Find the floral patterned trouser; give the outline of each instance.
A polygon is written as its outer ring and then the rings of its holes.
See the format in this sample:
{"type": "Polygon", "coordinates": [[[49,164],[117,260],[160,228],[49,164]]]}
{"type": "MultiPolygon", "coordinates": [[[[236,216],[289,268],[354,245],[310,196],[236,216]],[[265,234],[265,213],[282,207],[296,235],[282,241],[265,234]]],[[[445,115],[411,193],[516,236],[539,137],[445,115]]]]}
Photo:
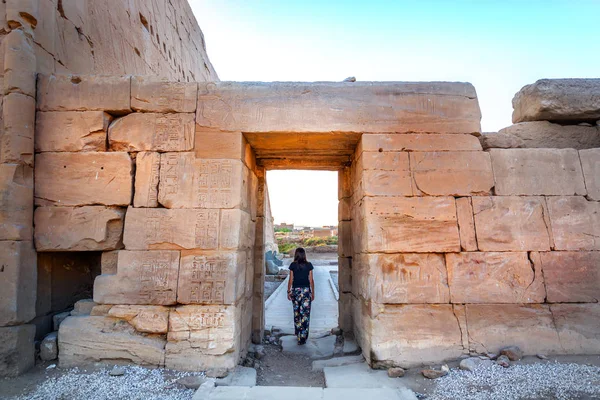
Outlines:
{"type": "Polygon", "coordinates": [[[311,291],[309,287],[304,287],[302,288],[293,288],[292,291],[291,296],[293,304],[295,333],[299,343],[305,343],[309,334],[309,329],[311,305],[311,291]]]}

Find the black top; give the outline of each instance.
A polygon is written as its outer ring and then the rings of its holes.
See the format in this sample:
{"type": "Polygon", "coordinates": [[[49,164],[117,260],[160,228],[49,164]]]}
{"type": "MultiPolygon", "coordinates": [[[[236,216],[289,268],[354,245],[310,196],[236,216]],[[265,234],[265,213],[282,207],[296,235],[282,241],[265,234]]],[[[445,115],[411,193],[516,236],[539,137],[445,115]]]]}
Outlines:
{"type": "Polygon", "coordinates": [[[300,264],[293,261],[289,268],[293,273],[293,288],[299,288],[310,287],[309,276],[309,272],[314,269],[313,265],[309,261],[305,264],[300,264]]]}

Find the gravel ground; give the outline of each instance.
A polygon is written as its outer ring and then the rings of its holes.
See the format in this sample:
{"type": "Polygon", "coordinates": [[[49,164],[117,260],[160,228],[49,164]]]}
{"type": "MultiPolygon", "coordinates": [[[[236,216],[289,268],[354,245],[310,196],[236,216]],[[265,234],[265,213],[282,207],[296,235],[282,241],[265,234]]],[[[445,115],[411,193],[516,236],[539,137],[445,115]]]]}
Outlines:
{"type": "Polygon", "coordinates": [[[259,365],[257,369],[257,384],[260,386],[291,386],[314,387],[324,387],[324,376],[322,371],[312,372],[312,359],[301,355],[297,355],[283,354],[279,345],[264,344],[265,356],[259,361],[259,365]]]}
{"type": "Polygon", "coordinates": [[[124,366],[125,374],[121,376],[110,376],[109,372],[113,368],[104,368],[93,371],[87,371],[76,368],[65,370],[54,369],[48,371],[49,377],[38,384],[33,391],[14,397],[4,397],[8,400],[69,400],[73,399],[98,400],[190,400],[193,396],[195,390],[188,389],[176,383],[179,378],[196,374],[159,369],[150,369],[137,366],[124,366]]]}
{"type": "Polygon", "coordinates": [[[464,400],[486,400],[529,399],[583,400],[600,399],[600,367],[595,366],[567,363],[546,362],[526,365],[516,365],[506,368],[496,365],[482,367],[473,372],[452,369],[450,374],[435,381],[436,386],[432,394],[425,397],[429,400],[459,399],[464,400]]]}

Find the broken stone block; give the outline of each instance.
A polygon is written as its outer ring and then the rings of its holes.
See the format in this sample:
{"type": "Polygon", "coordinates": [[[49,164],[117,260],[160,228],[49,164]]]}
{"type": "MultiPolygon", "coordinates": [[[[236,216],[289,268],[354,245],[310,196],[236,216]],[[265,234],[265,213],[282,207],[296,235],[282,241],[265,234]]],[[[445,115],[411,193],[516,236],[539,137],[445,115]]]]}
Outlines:
{"type": "Polygon", "coordinates": [[[540,265],[530,263],[526,252],[485,252],[465,252],[461,253],[449,253],[445,255],[450,289],[451,303],[543,303],[546,295],[542,273],[540,265]]]}
{"type": "Polygon", "coordinates": [[[20,326],[0,327],[0,377],[14,377],[22,374],[33,367],[35,362],[35,353],[34,338],[36,329],[35,325],[18,325],[20,326]]]}
{"type": "Polygon", "coordinates": [[[154,333],[158,334],[162,333],[166,334],[168,330],[168,320],[170,308],[161,306],[131,305],[114,305],[108,312],[108,316],[125,320],[134,327],[137,332],[148,333],[154,333]]]}
{"type": "Polygon", "coordinates": [[[158,188],[160,176],[160,154],[155,152],[141,152],[137,154],[136,161],[135,183],[134,200],[134,207],[158,207],[158,188]]]}
{"type": "Polygon", "coordinates": [[[194,153],[187,152],[185,153],[166,153],[161,155],[160,180],[158,198],[159,203],[168,208],[241,208],[246,191],[244,184],[244,174],[247,169],[241,160],[196,159],[194,153]]]}
{"type": "Polygon", "coordinates": [[[543,197],[491,196],[489,197],[473,197],[472,199],[478,247],[480,251],[520,251],[533,250],[546,251],[550,250],[551,243],[546,220],[545,203],[543,197]]]}
{"type": "Polygon", "coordinates": [[[359,248],[369,252],[384,252],[388,253],[399,252],[455,252],[460,250],[460,242],[457,223],[456,210],[454,198],[450,197],[420,197],[416,198],[398,197],[385,197],[371,198],[367,197],[363,201],[362,207],[367,218],[358,222],[364,222],[364,234],[357,235],[357,230],[353,229],[354,236],[359,240],[360,246],[354,245],[355,251],[359,248]]]}
{"type": "Polygon", "coordinates": [[[0,282],[2,282],[2,290],[0,290],[0,326],[15,325],[26,323],[32,320],[36,315],[37,270],[36,253],[31,241],[0,241],[0,282]]]}
{"type": "Polygon", "coordinates": [[[574,121],[595,121],[600,119],[600,107],[598,103],[598,92],[600,92],[600,79],[541,79],[532,84],[524,86],[514,97],[512,101],[513,107],[513,123],[528,121],[574,121]]]}
{"type": "Polygon", "coordinates": [[[352,292],[368,300],[388,304],[425,303],[448,303],[450,299],[446,269],[443,254],[427,254],[405,253],[403,254],[364,254],[353,260],[353,272],[361,278],[351,280],[356,287],[352,292]]]}
{"type": "Polygon", "coordinates": [[[471,198],[466,197],[456,198],[457,216],[462,251],[477,251],[477,246],[476,235],[474,221],[472,203],[471,198]]]}
{"type": "Polygon", "coordinates": [[[110,115],[101,111],[90,111],[86,112],[37,112],[36,118],[35,137],[35,152],[68,152],[91,151],[106,151],[106,142],[108,126],[112,119],[110,115]]]}
{"type": "Polygon", "coordinates": [[[540,253],[541,261],[547,292],[547,301],[553,303],[595,303],[600,302],[600,252],[590,251],[569,251],[567,252],[546,252],[540,253]]]}
{"type": "Polygon", "coordinates": [[[60,327],[60,326],[65,319],[71,316],[71,312],[69,311],[65,311],[67,312],[64,312],[53,315],[52,319],[53,321],[53,327],[54,331],[58,331],[60,327]]]}
{"type": "Polygon", "coordinates": [[[91,299],[83,299],[76,302],[75,302],[73,311],[71,311],[71,316],[73,316],[90,315],[91,311],[97,304],[91,299]]]}
{"type": "Polygon", "coordinates": [[[102,253],[101,258],[101,274],[107,275],[110,274],[117,274],[118,251],[107,251],[102,253]]]}
{"type": "Polygon", "coordinates": [[[85,206],[81,207],[38,207],[35,211],[35,242],[37,251],[93,251],[110,250],[122,248],[122,237],[125,213],[124,209],[99,206],[85,206]]]}
{"type": "Polygon", "coordinates": [[[496,184],[495,189],[496,195],[585,195],[586,192],[581,165],[577,151],[573,149],[494,149],[490,151],[496,184]]]}
{"type": "Polygon", "coordinates": [[[169,114],[149,113],[133,113],[117,119],[111,123],[108,132],[109,148],[113,151],[125,151],[129,152],[144,151],[186,151],[193,150],[194,142],[194,113],[169,114]]]}
{"type": "Polygon", "coordinates": [[[600,304],[551,304],[550,309],[554,319],[560,340],[562,353],[573,354],[596,354],[600,345],[600,312],[600,304]]]}
{"type": "Polygon", "coordinates": [[[40,358],[44,361],[49,361],[54,360],[58,358],[58,332],[52,332],[44,337],[40,346],[40,358]]]}
{"type": "Polygon", "coordinates": [[[129,76],[74,75],[40,75],[38,79],[37,92],[37,106],[40,111],[105,111],[111,114],[124,114],[130,112],[130,94],[131,84],[129,76]]]}
{"type": "Polygon", "coordinates": [[[192,250],[182,252],[180,266],[177,293],[177,302],[183,304],[234,304],[245,293],[245,277],[244,272],[247,267],[246,252],[221,252],[192,250]]]}
{"type": "Polygon", "coordinates": [[[33,169],[25,165],[13,164],[0,164],[0,240],[32,240],[33,232],[33,169]]]}
{"type": "Polygon", "coordinates": [[[2,98],[2,115],[4,128],[2,136],[0,138],[0,162],[5,163],[25,164],[33,167],[34,157],[35,107],[35,98],[18,93],[10,93],[2,98]]]}
{"type": "Polygon", "coordinates": [[[586,200],[584,197],[576,196],[566,196],[564,197],[546,197],[547,201],[553,236],[554,236],[555,250],[600,250],[600,203],[586,200]]]}
{"type": "Polygon", "coordinates": [[[195,113],[196,108],[198,84],[195,82],[171,82],[152,76],[134,76],[131,80],[131,108],[136,111],[157,112],[195,113]]]}
{"type": "Polygon", "coordinates": [[[132,161],[128,153],[120,152],[103,153],[99,152],[85,152],[81,153],[41,153],[36,156],[35,181],[35,201],[38,206],[75,206],[101,204],[106,205],[129,205],[132,197],[133,173],[132,161]]]}
{"type": "Polygon", "coordinates": [[[124,361],[144,366],[163,367],[165,353],[164,349],[166,342],[164,336],[156,335],[139,334],[129,323],[115,318],[94,316],[68,317],[61,325],[59,332],[59,365],[63,368],[69,368],[98,363],[114,364],[115,360],[124,361]]]}
{"type": "Polygon", "coordinates": [[[180,255],[179,251],[160,250],[156,251],[123,251],[118,252],[117,275],[101,275],[96,278],[94,284],[94,302],[101,304],[136,304],[171,305],[176,303],[177,285],[180,255]]]}
{"type": "MultiPolygon", "coordinates": [[[[583,171],[584,178],[587,191],[587,195],[589,199],[599,201],[600,199],[600,148],[595,149],[581,150],[579,154],[583,171]]],[[[597,136],[600,137],[600,131],[597,136]]],[[[599,145],[595,147],[600,147],[600,144],[599,145]]]]}
{"type": "Polygon", "coordinates": [[[494,185],[494,178],[489,154],[480,151],[476,152],[416,152],[410,153],[410,163],[414,185],[414,191],[416,195],[429,195],[433,196],[446,195],[464,196],[489,194],[491,189],[494,185]]]}
{"type": "Polygon", "coordinates": [[[508,345],[515,345],[522,349],[525,355],[534,355],[538,353],[555,354],[562,352],[561,345],[548,305],[529,305],[525,306],[515,304],[493,305],[476,305],[466,304],[470,349],[478,353],[497,352],[508,345]]]}
{"type": "Polygon", "coordinates": [[[464,151],[480,151],[482,148],[477,137],[469,134],[404,134],[400,135],[396,134],[369,134],[367,135],[362,135],[358,153],[365,152],[377,152],[381,151],[386,152],[396,151],[415,152],[464,151]]]}

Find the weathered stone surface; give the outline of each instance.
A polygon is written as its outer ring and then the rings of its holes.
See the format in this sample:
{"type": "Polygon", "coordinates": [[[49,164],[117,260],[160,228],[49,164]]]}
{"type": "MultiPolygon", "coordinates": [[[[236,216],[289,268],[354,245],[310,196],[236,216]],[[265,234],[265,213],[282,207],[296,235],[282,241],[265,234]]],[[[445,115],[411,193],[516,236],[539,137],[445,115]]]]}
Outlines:
{"type": "Polygon", "coordinates": [[[352,84],[323,82],[315,83],[266,83],[212,82],[199,84],[197,122],[200,126],[232,131],[255,132],[408,132],[471,133],[480,131],[480,113],[473,85],[462,83],[356,82],[352,84]],[[281,114],[282,109],[288,110],[285,115],[281,114]]]}
{"type": "Polygon", "coordinates": [[[386,305],[385,310],[374,319],[372,326],[373,331],[372,336],[371,361],[392,361],[395,365],[407,367],[437,362],[442,360],[458,358],[464,350],[461,344],[461,332],[451,305],[402,305],[392,306],[386,305]]]}
{"type": "Polygon", "coordinates": [[[117,274],[118,255],[118,251],[107,251],[102,253],[101,258],[101,274],[117,274]]]}
{"type": "Polygon", "coordinates": [[[12,29],[3,39],[3,44],[2,48],[3,56],[3,93],[18,93],[33,98],[35,97],[36,83],[36,57],[31,36],[27,34],[24,29],[12,29]]]}
{"type": "Polygon", "coordinates": [[[462,252],[464,253],[449,253],[445,255],[448,274],[448,283],[450,287],[451,303],[543,303],[546,295],[542,273],[541,266],[536,264],[532,265],[529,260],[526,252],[502,253],[462,252]]]}
{"type": "Polygon", "coordinates": [[[16,164],[0,164],[0,240],[31,240],[33,235],[33,170],[28,166],[16,164]]]}
{"type": "Polygon", "coordinates": [[[67,152],[90,151],[105,151],[108,127],[112,119],[110,115],[101,111],[89,111],[85,112],[37,112],[36,118],[35,135],[35,152],[67,152]]]}
{"type": "Polygon", "coordinates": [[[78,300],[74,305],[73,311],[71,311],[71,316],[75,316],[90,315],[91,311],[97,304],[91,299],[81,299],[83,300],[78,300]]]}
{"type": "Polygon", "coordinates": [[[129,205],[132,197],[132,161],[128,154],[123,152],[106,153],[96,152],[87,152],[83,153],[44,153],[36,155],[35,182],[35,199],[36,205],[74,206],[100,204],[107,205],[129,205]]]}
{"type": "Polygon", "coordinates": [[[193,149],[194,143],[194,113],[165,114],[155,113],[133,113],[115,120],[111,124],[108,131],[109,148],[114,151],[126,151],[130,152],[141,151],[188,151],[193,149]]]}
{"type": "Polygon", "coordinates": [[[37,268],[36,259],[36,254],[31,241],[0,241],[0,282],[2,282],[2,290],[0,290],[0,326],[15,325],[30,322],[36,315],[37,268]]]}
{"type": "Polygon", "coordinates": [[[338,277],[339,291],[342,292],[352,292],[352,271],[353,259],[344,257],[338,257],[338,269],[339,273],[338,277]]]}
{"type": "Polygon", "coordinates": [[[114,114],[118,114],[130,112],[130,76],[122,76],[80,75],[40,75],[38,79],[37,92],[37,106],[40,111],[104,111],[114,114]]]}
{"type": "Polygon", "coordinates": [[[376,303],[394,304],[415,303],[448,303],[450,299],[446,269],[443,254],[424,254],[406,253],[404,254],[374,254],[362,255],[353,262],[353,271],[358,278],[351,280],[356,287],[352,292],[376,303]]]}
{"type": "Polygon", "coordinates": [[[410,164],[413,177],[415,194],[426,195],[476,195],[488,194],[494,185],[494,179],[489,154],[482,152],[412,152],[410,156],[410,164]]]}
{"type": "Polygon", "coordinates": [[[195,113],[196,109],[198,83],[194,82],[171,82],[152,76],[133,76],[131,82],[131,108],[136,111],[155,112],[195,113]]]}
{"type": "Polygon", "coordinates": [[[590,251],[581,251],[579,252],[546,252],[540,253],[542,267],[547,290],[547,301],[553,303],[566,303],[570,302],[593,303],[600,302],[600,252],[590,251]]]}
{"type": "Polygon", "coordinates": [[[195,142],[194,151],[197,158],[210,159],[243,159],[246,152],[246,140],[241,132],[229,132],[204,129],[200,127],[196,127],[195,134],[195,142]]]}
{"type": "Polygon", "coordinates": [[[367,252],[449,252],[460,251],[460,242],[457,223],[455,202],[453,197],[424,197],[418,198],[390,197],[370,198],[366,197],[363,201],[362,209],[367,217],[364,221],[364,233],[356,235],[357,231],[353,229],[354,235],[359,242],[354,244],[355,252],[359,248],[367,252]]]}
{"type": "Polygon", "coordinates": [[[354,251],[352,237],[352,229],[350,221],[340,221],[338,225],[338,234],[339,238],[338,245],[338,255],[341,257],[351,257],[354,255],[354,251]]]}
{"type": "Polygon", "coordinates": [[[354,186],[353,191],[355,195],[354,202],[366,196],[409,196],[413,194],[410,171],[408,153],[402,152],[392,152],[380,153],[364,152],[357,161],[355,167],[356,172],[353,180],[354,186]]]}
{"type": "Polygon", "coordinates": [[[501,251],[550,250],[551,242],[545,218],[545,205],[543,197],[515,197],[492,196],[488,197],[472,197],[478,246],[480,251],[501,251]]]}
{"type": "Polygon", "coordinates": [[[70,311],[65,311],[67,312],[57,313],[59,314],[54,314],[52,318],[53,322],[53,327],[54,331],[58,331],[60,329],[60,325],[66,320],[66,318],[70,317],[70,311]]]}
{"type": "Polygon", "coordinates": [[[117,275],[99,275],[94,282],[94,302],[101,304],[137,304],[170,305],[176,303],[177,284],[180,255],[179,251],[159,250],[161,251],[119,251],[118,256],[117,275]]]}
{"type": "Polygon", "coordinates": [[[52,332],[45,336],[41,343],[40,348],[40,358],[44,361],[48,361],[55,360],[58,356],[58,332],[52,332]]]}
{"type": "Polygon", "coordinates": [[[513,98],[513,123],[528,121],[537,121],[541,120],[554,121],[595,121],[600,119],[600,103],[597,98],[600,91],[600,79],[541,79],[532,84],[524,86],[513,98]]]}
{"type": "MultiPolygon", "coordinates": [[[[600,148],[595,149],[581,150],[579,154],[583,171],[584,178],[587,191],[587,196],[592,200],[600,201],[600,148]]],[[[596,146],[600,147],[600,145],[596,146]]]]}
{"type": "Polygon", "coordinates": [[[577,151],[573,149],[494,149],[490,151],[496,185],[495,190],[496,195],[585,195],[586,192],[581,165],[577,151]]]}
{"type": "Polygon", "coordinates": [[[561,346],[561,352],[572,354],[597,354],[600,347],[600,304],[551,304],[550,308],[557,328],[561,346]]]}
{"type": "Polygon", "coordinates": [[[469,134],[462,135],[458,134],[449,135],[445,134],[369,134],[367,135],[362,135],[359,146],[358,153],[365,152],[380,152],[380,148],[382,152],[399,151],[417,152],[421,151],[428,152],[451,151],[474,151],[483,150],[477,137],[469,134]]]}
{"type": "Polygon", "coordinates": [[[241,160],[217,159],[197,159],[192,151],[184,153],[167,153],[161,155],[160,180],[158,199],[159,203],[168,208],[241,208],[246,190],[244,175],[246,168],[241,160]]]}
{"type": "Polygon", "coordinates": [[[61,324],[59,332],[59,365],[64,368],[68,368],[87,365],[98,362],[102,363],[113,364],[115,360],[128,361],[135,364],[158,367],[164,366],[164,350],[166,341],[163,337],[156,335],[144,335],[137,333],[129,323],[114,318],[95,316],[80,316],[78,317],[69,317],[61,324]]]}
{"type": "Polygon", "coordinates": [[[221,210],[221,219],[219,237],[219,248],[223,250],[250,249],[254,246],[255,234],[255,223],[252,222],[250,214],[244,211],[237,209],[230,210],[221,210]]]}
{"type": "Polygon", "coordinates": [[[38,207],[35,211],[35,242],[37,251],[91,251],[112,250],[122,248],[122,237],[125,213],[124,209],[99,206],[85,206],[81,207],[38,207]]]}
{"type": "Polygon", "coordinates": [[[539,353],[548,354],[562,353],[558,335],[548,305],[530,305],[526,306],[516,305],[467,305],[466,307],[470,348],[478,353],[496,352],[509,345],[515,345],[521,348],[525,355],[534,355],[539,353]]]}
{"type": "Polygon", "coordinates": [[[567,196],[563,197],[546,197],[556,250],[600,250],[600,203],[586,200],[584,197],[576,196],[567,196]]]}
{"type": "Polygon", "coordinates": [[[25,95],[17,93],[11,93],[2,98],[2,108],[3,132],[0,138],[0,162],[5,163],[22,163],[33,167],[34,160],[35,105],[35,99],[25,95]]]}
{"type": "Polygon", "coordinates": [[[160,176],[160,154],[155,152],[141,152],[137,154],[136,161],[135,186],[134,201],[134,207],[158,207],[158,188],[160,176]]]}
{"type": "Polygon", "coordinates": [[[163,333],[167,334],[168,326],[169,308],[161,306],[129,305],[114,305],[108,312],[108,316],[125,320],[134,327],[136,331],[144,333],[154,333],[158,334],[163,333]]]}
{"type": "Polygon", "coordinates": [[[192,250],[182,252],[179,273],[177,301],[183,304],[233,304],[244,294],[245,286],[245,277],[244,273],[247,267],[247,257],[245,252],[221,252],[192,250]]]}
{"type": "Polygon", "coordinates": [[[34,343],[35,329],[35,325],[22,325],[10,327],[0,327],[0,377],[13,377],[22,374],[34,366],[35,360],[34,356],[35,350],[34,343]]]}
{"type": "Polygon", "coordinates": [[[456,198],[457,216],[460,238],[461,250],[466,251],[477,251],[477,246],[476,235],[474,222],[472,202],[471,198],[467,197],[456,198]]]}
{"type": "Polygon", "coordinates": [[[497,148],[563,148],[586,149],[600,147],[600,131],[598,127],[591,127],[575,125],[561,125],[545,121],[535,121],[533,122],[521,122],[502,129],[495,133],[483,134],[479,139],[484,149],[497,148]]]}

